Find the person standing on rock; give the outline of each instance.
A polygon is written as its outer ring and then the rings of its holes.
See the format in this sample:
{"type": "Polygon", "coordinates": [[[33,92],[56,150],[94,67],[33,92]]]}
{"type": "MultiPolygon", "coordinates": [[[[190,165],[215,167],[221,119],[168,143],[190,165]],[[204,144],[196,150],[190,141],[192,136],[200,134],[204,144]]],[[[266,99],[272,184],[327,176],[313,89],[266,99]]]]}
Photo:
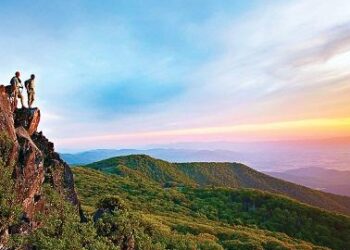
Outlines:
{"type": "MultiPolygon", "coordinates": [[[[20,77],[20,72],[17,71],[15,74],[15,76],[11,79],[10,83],[12,87],[12,89],[14,93],[15,99],[19,98],[21,102],[22,108],[24,107],[23,95],[22,94],[20,90],[21,89],[23,89],[23,86],[20,77]]],[[[17,103],[16,101],[15,103],[17,103]]]]}
{"type": "Polygon", "coordinates": [[[35,96],[35,92],[34,88],[35,86],[34,84],[35,76],[36,75],[32,74],[29,79],[25,81],[25,86],[27,91],[28,99],[28,107],[31,108],[34,101],[35,96]]]}

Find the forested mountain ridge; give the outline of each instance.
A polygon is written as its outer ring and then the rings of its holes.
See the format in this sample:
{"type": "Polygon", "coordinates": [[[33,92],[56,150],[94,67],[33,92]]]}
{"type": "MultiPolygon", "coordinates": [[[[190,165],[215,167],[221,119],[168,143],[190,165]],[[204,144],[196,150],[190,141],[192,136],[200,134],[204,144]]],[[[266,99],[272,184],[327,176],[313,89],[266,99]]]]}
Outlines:
{"type": "Polygon", "coordinates": [[[108,173],[123,174],[131,174],[130,169],[133,175],[139,175],[166,186],[180,185],[199,186],[206,187],[211,186],[237,188],[252,188],[284,195],[310,205],[337,212],[350,215],[350,198],[348,197],[331,194],[315,190],[275,178],[259,172],[240,163],[171,163],[144,155],[131,155],[127,156],[116,157],[86,165],[87,167],[103,171],[108,173]]]}
{"type": "MultiPolygon", "coordinates": [[[[73,168],[77,186],[77,190],[83,206],[86,211],[93,211],[97,200],[105,195],[118,195],[130,205],[132,211],[139,213],[144,220],[152,224],[153,236],[160,242],[166,245],[166,249],[290,249],[323,249],[321,246],[333,249],[350,249],[350,217],[329,212],[303,204],[283,196],[252,189],[238,188],[225,188],[178,185],[170,186],[147,177],[147,173],[141,173],[134,169],[130,173],[126,171],[128,167],[122,166],[114,174],[106,173],[83,167],[77,167],[73,168]]],[[[125,165],[129,159],[123,159],[125,165]]]]}

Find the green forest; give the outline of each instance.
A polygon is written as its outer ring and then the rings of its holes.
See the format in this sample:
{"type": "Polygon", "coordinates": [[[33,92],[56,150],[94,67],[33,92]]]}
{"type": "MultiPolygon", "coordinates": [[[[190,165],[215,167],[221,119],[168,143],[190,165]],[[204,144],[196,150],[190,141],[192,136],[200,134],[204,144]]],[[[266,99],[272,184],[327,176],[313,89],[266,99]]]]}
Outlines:
{"type": "MultiPolygon", "coordinates": [[[[193,167],[186,164],[176,165],[140,155],[110,159],[86,166],[73,167],[76,187],[82,209],[80,216],[77,210],[62,199],[50,186],[46,185],[44,191],[50,205],[50,213],[38,215],[42,226],[31,234],[11,237],[11,246],[15,249],[24,245],[30,245],[38,249],[127,249],[131,246],[137,249],[253,249],[261,250],[286,249],[350,249],[350,218],[346,215],[311,206],[281,194],[245,187],[242,178],[253,180],[247,174],[223,176],[221,185],[219,176],[212,176],[217,183],[204,177],[209,170],[195,170],[196,174],[189,174],[197,165],[205,169],[206,164],[195,163],[193,167]],[[229,185],[228,179],[235,180],[236,187],[229,185]]],[[[11,196],[9,179],[4,174],[1,180],[1,223],[16,225],[16,216],[8,216],[13,209],[6,209],[13,205],[4,203],[11,196]]]]}

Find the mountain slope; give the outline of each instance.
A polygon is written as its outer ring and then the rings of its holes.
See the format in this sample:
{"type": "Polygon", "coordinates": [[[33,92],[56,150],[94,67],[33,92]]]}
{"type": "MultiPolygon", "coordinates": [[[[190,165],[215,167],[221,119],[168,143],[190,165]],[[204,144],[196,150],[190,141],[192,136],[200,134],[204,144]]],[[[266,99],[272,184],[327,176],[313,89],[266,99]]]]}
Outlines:
{"type": "Polygon", "coordinates": [[[346,214],[350,214],[350,198],[336,195],[315,190],[299,185],[272,177],[254,170],[242,164],[234,163],[179,163],[181,164],[176,164],[179,169],[198,183],[202,185],[209,185],[230,187],[234,188],[238,187],[251,188],[282,194],[308,204],[333,211],[340,212],[346,214]]]}
{"type": "Polygon", "coordinates": [[[138,211],[143,219],[152,224],[152,230],[160,234],[168,249],[325,249],[317,246],[325,246],[335,249],[350,249],[350,218],[345,216],[335,214],[305,205],[285,197],[256,190],[244,189],[216,188],[184,187],[163,187],[161,183],[157,183],[153,180],[146,179],[136,179],[132,176],[126,176],[112,175],[86,168],[75,167],[73,170],[80,199],[85,209],[93,211],[97,200],[105,195],[117,195],[127,201],[133,211],[138,211]],[[181,237],[186,242],[192,242],[192,246],[182,247],[178,241],[176,246],[164,239],[174,240],[181,237]],[[195,245],[205,241],[206,246],[195,245]]]}
{"type": "Polygon", "coordinates": [[[168,184],[172,183],[177,184],[196,185],[196,182],[186,175],[177,169],[176,165],[162,160],[155,159],[151,157],[144,155],[131,155],[129,156],[125,156],[112,158],[87,165],[86,166],[94,169],[101,170],[105,172],[119,174],[126,174],[131,172],[124,173],[128,170],[126,169],[137,170],[139,175],[154,181],[159,182],[163,184],[168,184]]]}
{"type": "Polygon", "coordinates": [[[331,194],[318,191],[278,179],[256,171],[242,164],[234,163],[170,163],[165,161],[157,160],[145,155],[130,155],[132,156],[117,157],[86,165],[88,167],[104,171],[105,172],[119,174],[121,166],[138,171],[140,175],[146,176],[150,179],[163,185],[169,184],[169,182],[193,186],[197,185],[202,186],[211,186],[237,188],[252,188],[271,192],[285,195],[310,205],[316,206],[321,208],[350,215],[350,198],[331,194]]]}

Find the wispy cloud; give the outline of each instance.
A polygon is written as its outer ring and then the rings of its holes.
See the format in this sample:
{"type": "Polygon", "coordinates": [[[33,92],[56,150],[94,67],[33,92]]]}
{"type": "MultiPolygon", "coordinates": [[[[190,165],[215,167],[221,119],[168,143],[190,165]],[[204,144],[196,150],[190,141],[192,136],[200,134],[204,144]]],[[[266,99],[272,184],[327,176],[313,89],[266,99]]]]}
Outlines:
{"type": "MultiPolygon", "coordinates": [[[[0,27],[5,35],[0,41],[1,82],[8,81],[12,72],[20,69],[28,75],[34,71],[38,76],[37,104],[43,111],[43,129],[63,147],[67,144],[79,146],[79,140],[59,139],[68,137],[89,138],[103,148],[103,135],[135,134],[133,142],[144,143],[143,132],[152,131],[194,131],[191,129],[235,127],[239,124],[268,124],[290,121],[317,119],[339,119],[350,114],[349,68],[350,62],[350,2],[341,0],[329,1],[302,1],[241,1],[214,1],[202,1],[201,5],[180,1],[168,2],[150,1],[147,10],[137,1],[130,1],[126,4],[107,0],[103,5],[85,1],[75,1],[64,5],[60,0],[48,4],[44,1],[23,1],[21,7],[8,1],[1,3],[0,18],[5,21],[0,23],[0,27]],[[13,11],[24,19],[11,20],[13,11]],[[45,15],[36,14],[46,5],[45,15]]],[[[258,132],[250,131],[250,136],[258,136],[258,132]]],[[[174,140],[169,134],[169,140],[174,140]]]]}
{"type": "Polygon", "coordinates": [[[214,58],[197,69],[192,80],[194,88],[190,98],[195,98],[197,104],[203,108],[202,112],[208,112],[223,108],[230,109],[225,115],[230,117],[250,119],[262,115],[256,112],[262,104],[266,109],[263,113],[267,120],[272,117],[277,116],[283,119],[287,114],[290,118],[310,115],[319,116],[318,106],[328,106],[329,111],[324,112],[321,116],[327,116],[342,106],[347,105],[350,99],[348,95],[339,100],[336,93],[329,97],[329,92],[337,85],[348,84],[344,81],[349,63],[349,47],[348,43],[349,35],[349,4],[343,1],[336,3],[324,1],[294,1],[261,7],[244,16],[238,21],[230,22],[229,17],[225,18],[221,16],[208,22],[203,33],[212,40],[211,44],[215,43],[220,50],[214,58]],[[286,113],[284,109],[288,109],[293,105],[304,106],[302,111],[297,106],[295,112],[286,113]],[[334,105],[334,99],[338,99],[338,103],[334,105]],[[298,99],[298,103],[293,103],[294,99],[298,99]],[[326,94],[329,98],[324,98],[326,94]]]}

